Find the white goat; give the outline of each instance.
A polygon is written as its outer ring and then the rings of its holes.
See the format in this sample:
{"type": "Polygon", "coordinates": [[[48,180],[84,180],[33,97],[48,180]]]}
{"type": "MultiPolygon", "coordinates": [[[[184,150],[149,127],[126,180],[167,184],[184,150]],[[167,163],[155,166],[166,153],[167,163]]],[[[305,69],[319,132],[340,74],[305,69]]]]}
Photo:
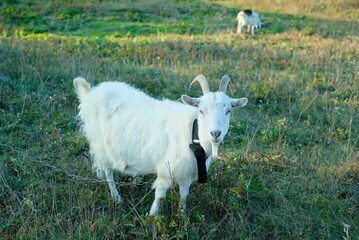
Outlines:
{"type": "Polygon", "coordinates": [[[198,118],[198,132],[200,144],[205,151],[207,157],[206,162],[206,170],[208,170],[212,158],[216,158],[218,154],[218,147],[227,133],[229,126],[231,109],[247,105],[248,98],[232,99],[225,93],[230,79],[227,75],[223,76],[218,92],[210,92],[207,80],[203,75],[198,75],[191,84],[198,81],[200,84],[204,95],[196,99],[183,94],[182,99],[185,104],[167,100],[155,100],[144,93],[124,83],[116,82],[104,82],[95,87],[91,88],[88,82],[83,78],[79,77],[74,79],[74,86],[80,101],[79,112],[84,133],[90,145],[90,150],[93,160],[93,169],[97,172],[98,176],[106,179],[108,183],[112,197],[120,202],[121,198],[114,184],[113,169],[132,176],[156,173],[157,177],[153,185],[155,192],[155,197],[149,215],[158,215],[161,198],[165,197],[166,192],[173,182],[179,185],[182,206],[184,209],[191,183],[198,178],[196,159],[189,146],[192,142],[192,129],[194,120],[198,118]]]}
{"type": "Polygon", "coordinates": [[[243,10],[238,13],[236,20],[238,21],[237,32],[237,33],[241,33],[242,26],[243,27],[247,25],[247,33],[251,32],[252,35],[254,35],[254,28],[260,29],[262,26],[262,24],[259,18],[259,17],[258,13],[250,10],[243,10]]]}

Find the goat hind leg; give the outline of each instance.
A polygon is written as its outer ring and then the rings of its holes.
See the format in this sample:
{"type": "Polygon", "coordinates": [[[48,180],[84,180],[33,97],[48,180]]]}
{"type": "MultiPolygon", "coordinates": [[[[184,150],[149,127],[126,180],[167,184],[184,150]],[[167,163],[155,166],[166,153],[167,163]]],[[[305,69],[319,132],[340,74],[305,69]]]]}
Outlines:
{"type": "Polygon", "coordinates": [[[114,181],[113,172],[112,170],[105,170],[106,181],[107,181],[111,194],[111,195],[116,201],[120,202],[122,200],[120,195],[117,189],[114,181]]]}

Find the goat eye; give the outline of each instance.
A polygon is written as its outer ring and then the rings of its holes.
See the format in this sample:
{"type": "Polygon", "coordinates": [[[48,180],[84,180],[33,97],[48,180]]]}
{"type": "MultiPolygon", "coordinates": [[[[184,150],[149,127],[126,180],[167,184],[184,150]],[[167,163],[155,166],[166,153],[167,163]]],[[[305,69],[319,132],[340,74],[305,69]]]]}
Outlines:
{"type": "Polygon", "coordinates": [[[199,113],[204,115],[204,113],[201,109],[200,111],[201,112],[199,113]]]}
{"type": "Polygon", "coordinates": [[[231,110],[227,110],[226,114],[232,113],[231,112],[231,110]]]}

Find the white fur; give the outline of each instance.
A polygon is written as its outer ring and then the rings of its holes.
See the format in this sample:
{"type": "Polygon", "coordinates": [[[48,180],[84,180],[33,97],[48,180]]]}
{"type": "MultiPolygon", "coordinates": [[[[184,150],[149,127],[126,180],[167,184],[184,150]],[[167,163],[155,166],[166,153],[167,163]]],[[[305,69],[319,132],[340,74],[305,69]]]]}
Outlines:
{"type": "Polygon", "coordinates": [[[150,211],[150,215],[158,215],[160,199],[165,197],[166,192],[173,182],[179,185],[181,197],[181,203],[184,207],[191,183],[197,179],[197,169],[196,160],[188,145],[192,142],[192,129],[193,121],[198,117],[200,143],[209,157],[206,162],[207,171],[212,159],[211,154],[217,155],[218,147],[228,130],[230,114],[226,112],[234,107],[246,106],[247,98],[231,99],[224,92],[208,93],[199,98],[193,98],[183,95],[182,100],[187,104],[166,100],[157,100],[134,88],[124,83],[118,82],[104,82],[93,88],[82,77],[74,78],[74,86],[80,100],[79,113],[84,133],[90,145],[90,150],[93,160],[93,167],[99,177],[105,177],[107,181],[113,198],[120,201],[121,197],[116,188],[113,177],[113,169],[134,176],[154,173],[158,175],[153,185],[155,189],[155,198],[150,211]],[[216,140],[209,133],[214,130],[223,132],[216,140]]]}
{"type": "Polygon", "coordinates": [[[242,26],[243,27],[247,25],[247,30],[248,34],[250,31],[254,36],[254,28],[260,29],[262,26],[258,13],[253,11],[251,15],[247,15],[244,11],[240,11],[237,16],[236,20],[238,21],[237,32],[237,33],[241,33],[242,26]]]}

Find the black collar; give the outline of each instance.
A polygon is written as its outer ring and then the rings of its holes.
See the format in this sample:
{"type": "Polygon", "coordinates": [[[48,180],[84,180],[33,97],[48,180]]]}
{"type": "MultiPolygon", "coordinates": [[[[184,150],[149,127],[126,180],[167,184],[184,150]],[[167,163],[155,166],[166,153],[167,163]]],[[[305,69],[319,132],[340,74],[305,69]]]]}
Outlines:
{"type": "Polygon", "coordinates": [[[206,154],[203,148],[200,144],[199,142],[198,129],[198,122],[196,118],[193,123],[192,134],[192,144],[189,145],[190,149],[192,150],[195,156],[197,161],[198,175],[198,183],[206,183],[207,181],[207,177],[206,162],[206,158],[207,160],[206,154]]]}

